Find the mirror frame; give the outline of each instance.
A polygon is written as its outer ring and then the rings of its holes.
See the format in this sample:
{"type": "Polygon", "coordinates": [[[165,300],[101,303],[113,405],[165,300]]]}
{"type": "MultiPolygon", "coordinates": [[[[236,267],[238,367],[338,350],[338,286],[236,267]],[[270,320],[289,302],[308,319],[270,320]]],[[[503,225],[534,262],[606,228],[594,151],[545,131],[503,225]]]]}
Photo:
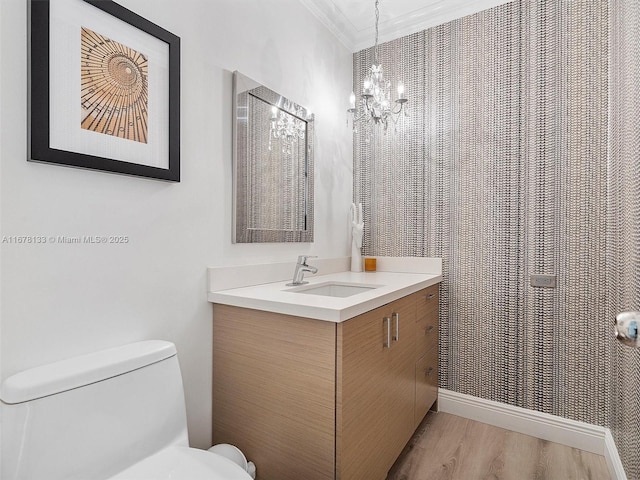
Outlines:
{"type": "Polygon", "coordinates": [[[313,194],[314,122],[314,115],[307,109],[298,105],[239,72],[234,70],[233,75],[233,221],[232,229],[233,243],[301,242],[313,242],[314,236],[313,194]],[[248,118],[248,104],[249,94],[292,115],[306,123],[305,146],[305,162],[303,202],[305,228],[301,230],[286,230],[262,229],[248,228],[247,200],[246,183],[239,181],[241,176],[249,169],[249,148],[239,145],[241,129],[246,129],[251,119],[248,118]],[[248,95],[240,95],[249,91],[248,95]]]}

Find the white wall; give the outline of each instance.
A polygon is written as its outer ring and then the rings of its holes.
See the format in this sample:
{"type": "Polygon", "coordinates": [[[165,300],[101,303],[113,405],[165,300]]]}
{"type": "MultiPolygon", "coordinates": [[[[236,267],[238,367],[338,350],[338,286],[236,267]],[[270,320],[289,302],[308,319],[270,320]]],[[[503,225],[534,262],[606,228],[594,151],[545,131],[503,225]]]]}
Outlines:
{"type": "Polygon", "coordinates": [[[177,343],[183,372],[192,445],[203,447],[211,445],[211,307],[206,300],[206,268],[210,266],[293,260],[299,252],[326,256],[348,256],[347,215],[352,193],[351,135],[345,124],[345,108],[351,87],[352,55],[296,0],[117,0],[123,5],[182,38],[182,180],[179,184],[27,162],[27,0],[0,0],[0,88],[0,165],[1,235],[128,235],[128,245],[1,245],[1,353],[2,379],[29,367],[110,346],[156,337],[177,343]],[[231,245],[231,72],[236,69],[309,108],[316,114],[315,242],[311,244],[231,245]]]}

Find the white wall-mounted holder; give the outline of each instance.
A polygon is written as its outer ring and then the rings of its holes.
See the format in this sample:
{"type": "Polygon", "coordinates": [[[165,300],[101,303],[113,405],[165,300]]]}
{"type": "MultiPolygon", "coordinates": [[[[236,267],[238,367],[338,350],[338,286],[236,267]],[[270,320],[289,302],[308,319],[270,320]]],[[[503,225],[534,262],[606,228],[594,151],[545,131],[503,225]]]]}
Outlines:
{"type": "Polygon", "coordinates": [[[640,312],[632,311],[626,311],[628,312],[623,312],[617,315],[615,321],[615,332],[617,340],[623,344],[631,347],[640,348],[640,342],[638,336],[638,331],[640,324],[640,312]]]}

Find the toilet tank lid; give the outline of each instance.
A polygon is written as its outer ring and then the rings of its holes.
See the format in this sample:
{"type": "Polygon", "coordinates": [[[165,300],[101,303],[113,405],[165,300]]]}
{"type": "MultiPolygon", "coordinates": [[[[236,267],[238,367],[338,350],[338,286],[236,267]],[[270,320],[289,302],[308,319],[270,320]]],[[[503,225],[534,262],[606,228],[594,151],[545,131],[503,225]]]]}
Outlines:
{"type": "Polygon", "coordinates": [[[0,400],[6,404],[17,404],[56,394],[111,378],[158,362],[176,355],[176,349],[174,344],[170,342],[157,340],[150,340],[125,345],[79,356],[37,367],[21,372],[6,379],[0,388],[0,400]]]}

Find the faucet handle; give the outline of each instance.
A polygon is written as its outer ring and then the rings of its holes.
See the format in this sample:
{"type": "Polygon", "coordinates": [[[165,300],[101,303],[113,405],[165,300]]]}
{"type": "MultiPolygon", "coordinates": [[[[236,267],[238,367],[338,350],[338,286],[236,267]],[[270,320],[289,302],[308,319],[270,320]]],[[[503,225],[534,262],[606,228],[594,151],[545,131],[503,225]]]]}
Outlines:
{"type": "Polygon", "coordinates": [[[317,255],[299,255],[298,258],[297,263],[301,265],[306,265],[307,259],[312,258],[317,258],[317,255]]]}

